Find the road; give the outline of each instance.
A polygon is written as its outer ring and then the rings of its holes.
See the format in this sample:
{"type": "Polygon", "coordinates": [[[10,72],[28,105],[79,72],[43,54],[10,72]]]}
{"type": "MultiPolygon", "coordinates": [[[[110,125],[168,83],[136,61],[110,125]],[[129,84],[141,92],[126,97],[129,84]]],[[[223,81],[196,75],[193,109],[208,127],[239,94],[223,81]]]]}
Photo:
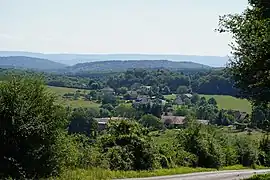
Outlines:
{"type": "Polygon", "coordinates": [[[123,180],[241,180],[245,178],[248,178],[255,174],[259,174],[270,173],[270,169],[265,169],[267,170],[238,170],[222,171],[210,172],[194,173],[181,175],[163,176],[156,177],[142,178],[138,178],[120,179],[123,180]]]}

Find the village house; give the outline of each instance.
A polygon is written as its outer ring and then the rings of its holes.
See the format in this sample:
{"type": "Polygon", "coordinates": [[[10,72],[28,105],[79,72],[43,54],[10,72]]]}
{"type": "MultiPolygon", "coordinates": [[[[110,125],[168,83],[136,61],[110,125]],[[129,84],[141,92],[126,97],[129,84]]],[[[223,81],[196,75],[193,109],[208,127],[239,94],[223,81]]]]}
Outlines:
{"type": "MultiPolygon", "coordinates": [[[[185,122],[185,118],[187,117],[183,116],[174,116],[170,114],[172,113],[168,113],[168,115],[164,115],[161,117],[161,121],[163,122],[166,127],[173,128],[179,128],[183,127],[183,126],[185,122]]],[[[209,124],[209,120],[205,120],[197,119],[198,123],[202,124],[207,125],[209,124]]]]}
{"type": "Polygon", "coordinates": [[[171,128],[179,128],[183,126],[185,118],[184,116],[162,116],[161,119],[165,126],[171,128]]]}
{"type": "Polygon", "coordinates": [[[235,111],[234,114],[235,119],[240,122],[242,122],[247,119],[249,118],[249,114],[245,112],[235,111]]]}

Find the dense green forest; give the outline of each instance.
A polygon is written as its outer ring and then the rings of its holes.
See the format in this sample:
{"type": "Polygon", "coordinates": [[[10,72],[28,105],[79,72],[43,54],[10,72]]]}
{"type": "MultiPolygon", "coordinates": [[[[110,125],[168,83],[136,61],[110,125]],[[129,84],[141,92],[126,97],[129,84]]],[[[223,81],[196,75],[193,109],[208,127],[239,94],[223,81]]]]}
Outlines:
{"type": "Polygon", "coordinates": [[[102,61],[83,63],[77,64],[73,66],[68,67],[68,72],[80,72],[84,71],[88,72],[95,71],[107,71],[118,72],[125,71],[127,70],[136,68],[137,69],[145,68],[146,69],[158,69],[163,68],[173,70],[186,70],[191,69],[195,70],[204,69],[211,69],[211,67],[205,65],[192,62],[188,62],[161,60],[145,60],[141,59],[143,60],[131,60],[121,61],[117,60],[109,61],[102,61]]]}
{"type": "Polygon", "coordinates": [[[48,85],[62,87],[70,87],[77,88],[94,90],[101,89],[105,87],[110,87],[116,90],[122,87],[127,87],[131,91],[133,86],[151,86],[155,87],[158,91],[157,93],[167,94],[176,93],[179,86],[184,86],[187,88],[187,92],[192,92],[200,94],[227,95],[235,96],[239,95],[237,90],[234,86],[233,82],[229,75],[225,71],[224,69],[219,70],[198,70],[194,71],[190,70],[185,70],[177,72],[164,69],[150,70],[152,69],[134,69],[123,72],[98,72],[87,73],[83,72],[79,73],[67,73],[63,74],[55,73],[40,73],[32,71],[15,70],[7,69],[0,69],[0,74],[11,73],[11,72],[19,74],[34,74],[44,76],[48,85]]]}

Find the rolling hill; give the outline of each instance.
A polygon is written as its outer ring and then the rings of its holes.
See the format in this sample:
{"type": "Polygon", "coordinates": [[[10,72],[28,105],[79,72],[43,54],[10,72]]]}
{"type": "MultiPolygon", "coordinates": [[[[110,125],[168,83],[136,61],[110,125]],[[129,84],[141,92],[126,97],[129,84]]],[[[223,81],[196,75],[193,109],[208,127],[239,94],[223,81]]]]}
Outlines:
{"type": "Polygon", "coordinates": [[[80,63],[73,66],[66,67],[66,71],[71,72],[77,72],[90,71],[94,72],[107,71],[114,71],[112,72],[119,71],[125,71],[129,69],[139,68],[144,69],[157,69],[162,68],[174,70],[191,69],[210,69],[211,67],[197,63],[189,62],[177,62],[165,60],[128,60],[124,61],[118,60],[114,60],[116,61],[103,61],[84,63],[80,63]]]}
{"type": "Polygon", "coordinates": [[[206,65],[214,67],[224,67],[224,66],[228,61],[228,57],[216,56],[204,56],[190,55],[168,54],[50,54],[38,53],[19,51],[0,51],[0,56],[24,56],[36,58],[46,59],[64,64],[70,65],[74,65],[78,63],[94,62],[99,61],[123,60],[167,60],[180,62],[187,61],[206,65]]]}
{"type": "Polygon", "coordinates": [[[7,57],[0,57],[0,67],[5,68],[18,68],[25,69],[44,70],[49,70],[62,69],[66,67],[66,65],[52,61],[45,59],[35,58],[31,57],[19,56],[11,56],[7,57]]]}

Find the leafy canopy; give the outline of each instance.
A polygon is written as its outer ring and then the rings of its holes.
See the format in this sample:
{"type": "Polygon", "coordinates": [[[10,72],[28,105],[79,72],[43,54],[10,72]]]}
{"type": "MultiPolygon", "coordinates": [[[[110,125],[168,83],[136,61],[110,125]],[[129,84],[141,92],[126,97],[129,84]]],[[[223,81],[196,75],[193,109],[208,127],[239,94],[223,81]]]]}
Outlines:
{"type": "Polygon", "coordinates": [[[242,14],[231,14],[220,17],[218,32],[226,32],[231,33],[234,41],[231,45],[233,57],[228,66],[236,85],[241,91],[242,95],[248,98],[254,102],[259,102],[268,103],[270,99],[269,95],[270,91],[269,87],[270,83],[270,10],[270,5],[269,1],[263,0],[249,0],[249,5],[242,14]]]}

